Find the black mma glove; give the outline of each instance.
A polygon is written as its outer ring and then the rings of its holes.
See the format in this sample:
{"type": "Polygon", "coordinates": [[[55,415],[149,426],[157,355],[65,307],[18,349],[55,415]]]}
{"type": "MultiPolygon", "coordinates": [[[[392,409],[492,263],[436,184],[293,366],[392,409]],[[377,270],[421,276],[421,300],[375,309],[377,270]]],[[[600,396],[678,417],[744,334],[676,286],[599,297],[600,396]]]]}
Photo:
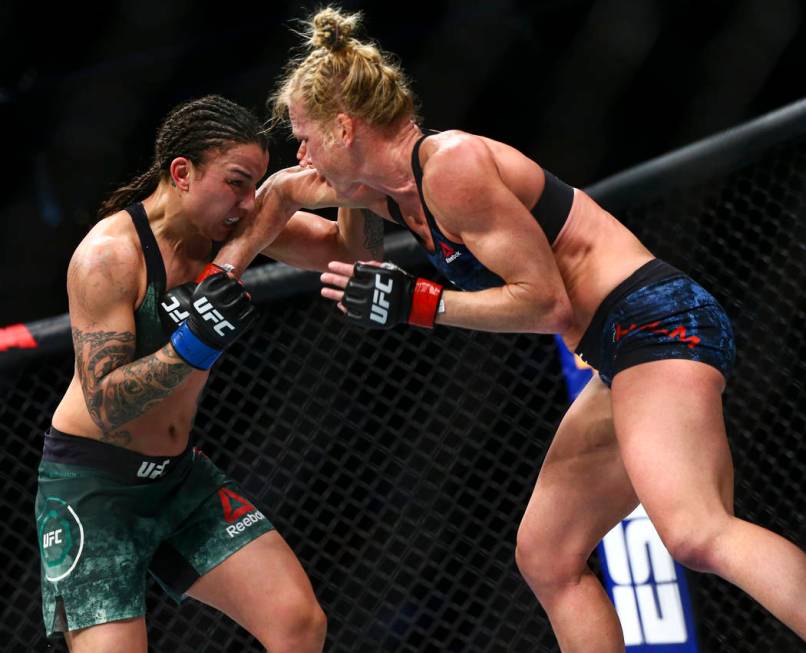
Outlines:
{"type": "Polygon", "coordinates": [[[407,323],[432,329],[439,305],[443,289],[441,285],[423,278],[416,278],[392,263],[384,263],[379,266],[361,263],[354,265],[354,272],[344,291],[342,302],[347,310],[347,319],[368,328],[389,328],[401,323],[407,323]]]}
{"type": "Polygon", "coordinates": [[[170,336],[182,322],[188,318],[192,309],[192,305],[193,293],[197,284],[194,282],[189,282],[166,291],[159,305],[159,315],[162,327],[165,334],[170,336]]]}
{"type": "Polygon", "coordinates": [[[222,268],[209,263],[196,280],[198,284],[192,293],[188,317],[171,336],[171,341],[178,355],[190,365],[200,370],[208,370],[226,348],[254,323],[257,318],[257,313],[247,293],[238,280],[231,277],[222,268]]]}

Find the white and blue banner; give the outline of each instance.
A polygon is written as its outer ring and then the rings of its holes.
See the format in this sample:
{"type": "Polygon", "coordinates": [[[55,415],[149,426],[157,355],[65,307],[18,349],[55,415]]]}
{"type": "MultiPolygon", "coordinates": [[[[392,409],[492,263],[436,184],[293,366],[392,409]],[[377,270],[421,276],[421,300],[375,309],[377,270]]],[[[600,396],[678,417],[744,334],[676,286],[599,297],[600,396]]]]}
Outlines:
{"type": "MultiPolygon", "coordinates": [[[[628,653],[697,653],[696,634],[684,568],[672,559],[641,505],[608,533],[598,547],[606,589],[617,610],[623,631],[628,653]]],[[[569,402],[573,401],[591,377],[593,371],[567,349],[560,337],[555,337],[569,395],[569,402]]]]}

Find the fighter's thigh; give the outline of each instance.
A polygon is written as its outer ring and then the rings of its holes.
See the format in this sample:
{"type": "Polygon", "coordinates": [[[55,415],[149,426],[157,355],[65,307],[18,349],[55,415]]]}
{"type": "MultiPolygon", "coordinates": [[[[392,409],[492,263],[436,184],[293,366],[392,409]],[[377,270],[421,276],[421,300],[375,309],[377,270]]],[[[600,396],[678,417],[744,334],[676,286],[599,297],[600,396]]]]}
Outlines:
{"type": "Polygon", "coordinates": [[[281,628],[298,617],[300,611],[318,605],[310,582],[298,559],[277,531],[272,530],[251,541],[197,580],[187,591],[188,595],[223,612],[254,634],[267,630],[271,631],[275,623],[281,628]]]}
{"type": "Polygon", "coordinates": [[[39,486],[35,508],[41,560],[41,583],[43,618],[47,633],[69,630],[76,632],[102,624],[138,618],[145,614],[146,571],[150,557],[156,546],[150,526],[132,517],[142,488],[118,484],[86,469],[44,462],[40,465],[39,486]]]}
{"type": "Polygon", "coordinates": [[[70,653],[147,653],[147,634],[144,616],[138,618],[115,621],[65,633],[65,639],[70,653]]]}
{"type": "Polygon", "coordinates": [[[653,521],[681,512],[705,520],[708,515],[733,514],[733,466],[725,429],[721,396],[725,379],[717,368],[696,361],[672,359],[651,362],[629,368],[616,375],[613,382],[613,407],[620,446],[633,483],[653,521]]]}
{"type": "Polygon", "coordinates": [[[556,542],[585,557],[608,530],[637,505],[637,499],[624,467],[614,431],[609,388],[595,375],[566,413],[550,446],[540,472],[519,531],[519,543],[534,538],[556,542]]]}

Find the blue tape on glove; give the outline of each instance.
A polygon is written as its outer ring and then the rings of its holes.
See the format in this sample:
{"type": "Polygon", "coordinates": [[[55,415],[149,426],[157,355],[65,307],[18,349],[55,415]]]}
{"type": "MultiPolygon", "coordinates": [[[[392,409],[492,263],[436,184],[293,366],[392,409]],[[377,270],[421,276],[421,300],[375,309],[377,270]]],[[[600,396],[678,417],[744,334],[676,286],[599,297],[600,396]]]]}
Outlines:
{"type": "Polygon", "coordinates": [[[196,369],[204,370],[208,370],[218,358],[221,354],[222,350],[215,349],[202,342],[190,329],[185,321],[174,331],[171,337],[171,341],[177,353],[183,360],[196,369]]]}

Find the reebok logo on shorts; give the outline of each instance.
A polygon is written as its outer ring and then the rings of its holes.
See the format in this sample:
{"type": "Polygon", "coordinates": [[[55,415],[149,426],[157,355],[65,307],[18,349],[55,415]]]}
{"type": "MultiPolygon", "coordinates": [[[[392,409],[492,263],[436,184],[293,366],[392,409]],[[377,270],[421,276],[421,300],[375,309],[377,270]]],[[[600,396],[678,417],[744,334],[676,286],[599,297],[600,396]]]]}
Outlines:
{"type": "Polygon", "coordinates": [[[261,512],[256,510],[256,511],[248,514],[242,519],[239,521],[226,527],[226,531],[231,538],[235,537],[236,535],[245,531],[251,525],[265,519],[265,517],[261,512]]]}
{"type": "Polygon", "coordinates": [[[224,518],[230,525],[226,527],[226,531],[231,538],[244,531],[253,524],[265,519],[265,516],[250,502],[233,491],[227,488],[220,488],[218,492],[219,498],[221,502],[224,514],[224,518]]]}

